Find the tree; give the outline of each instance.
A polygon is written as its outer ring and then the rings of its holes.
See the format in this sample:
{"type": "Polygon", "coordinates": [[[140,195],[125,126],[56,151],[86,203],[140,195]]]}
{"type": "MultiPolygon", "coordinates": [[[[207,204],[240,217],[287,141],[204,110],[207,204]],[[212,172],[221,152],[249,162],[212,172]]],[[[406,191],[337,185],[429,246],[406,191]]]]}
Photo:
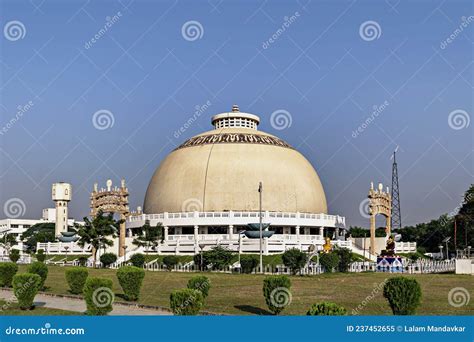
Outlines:
{"type": "Polygon", "coordinates": [[[159,240],[163,241],[163,228],[161,223],[159,223],[155,226],[151,226],[149,220],[146,220],[144,225],[138,229],[138,233],[137,237],[133,240],[133,244],[139,247],[145,247],[145,252],[148,256],[149,248],[156,248],[159,240]]]}
{"type": "Polygon", "coordinates": [[[100,256],[100,260],[104,267],[105,268],[107,268],[112,264],[117,261],[117,255],[113,253],[105,253],[100,256]]]}
{"type": "Polygon", "coordinates": [[[15,263],[20,259],[20,251],[17,249],[12,249],[11,251],[10,249],[9,256],[10,260],[15,263]]]}
{"type": "Polygon", "coordinates": [[[474,246],[474,184],[471,184],[470,188],[465,192],[463,202],[455,218],[460,232],[460,241],[464,247],[470,246],[474,246]]]}
{"type": "Polygon", "coordinates": [[[327,273],[328,272],[333,272],[334,268],[338,267],[339,261],[339,257],[336,252],[333,252],[329,253],[324,253],[320,256],[319,260],[321,265],[323,266],[327,273]]]}
{"type": "Polygon", "coordinates": [[[384,285],[383,294],[388,301],[394,315],[414,315],[421,301],[422,293],[421,287],[415,278],[400,277],[402,276],[390,278],[384,285]]]}
{"type": "Polygon", "coordinates": [[[48,222],[39,223],[34,225],[29,228],[22,234],[21,238],[24,242],[27,252],[36,252],[37,242],[44,243],[51,242],[55,242],[55,223],[48,222]]]}
{"type": "Polygon", "coordinates": [[[308,259],[307,254],[296,248],[291,248],[284,252],[282,256],[282,260],[285,266],[290,268],[292,274],[294,275],[302,268],[306,265],[307,259],[308,259]]]}
{"type": "Polygon", "coordinates": [[[233,257],[233,253],[228,249],[220,246],[216,246],[210,250],[199,253],[194,256],[194,263],[197,265],[201,265],[201,257],[202,259],[202,264],[205,269],[211,264],[213,270],[221,270],[230,265],[233,257]]]}
{"type": "Polygon", "coordinates": [[[96,267],[97,251],[101,248],[105,248],[108,246],[113,246],[113,241],[109,237],[115,238],[119,229],[119,226],[122,220],[115,220],[112,213],[105,215],[100,209],[96,216],[91,221],[88,217],[84,217],[85,226],[76,225],[77,234],[80,238],[77,243],[82,247],[89,243],[92,247],[92,252],[94,267],[96,267]]]}
{"type": "Polygon", "coordinates": [[[347,248],[339,248],[335,250],[335,252],[339,258],[338,268],[339,272],[347,272],[349,268],[350,263],[352,262],[353,256],[351,251],[347,248]]]}

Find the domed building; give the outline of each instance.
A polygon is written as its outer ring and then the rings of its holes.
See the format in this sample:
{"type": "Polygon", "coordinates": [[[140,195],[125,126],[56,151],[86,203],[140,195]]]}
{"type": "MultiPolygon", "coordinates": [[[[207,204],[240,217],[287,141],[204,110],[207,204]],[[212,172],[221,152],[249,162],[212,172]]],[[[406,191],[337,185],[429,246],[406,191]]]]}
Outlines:
{"type": "Polygon", "coordinates": [[[320,178],[309,161],[293,147],[279,137],[257,130],[260,120],[257,115],[240,112],[236,105],[230,112],[218,114],[211,118],[214,129],[192,137],[180,145],[163,160],[152,177],[146,193],[142,215],[130,216],[127,222],[127,230],[142,226],[148,219],[152,225],[160,223],[164,226],[165,240],[159,247],[159,252],[189,254],[198,252],[206,246],[220,245],[236,251],[255,253],[259,251],[259,239],[250,239],[241,233],[248,229],[248,224],[259,222],[260,205],[264,222],[271,225],[266,229],[275,233],[264,240],[264,253],[280,253],[289,248],[296,247],[306,250],[310,245],[323,246],[325,235],[339,241],[340,228],[345,228],[345,217],[328,215],[326,198],[320,178]],[[260,204],[259,186],[262,182],[262,199],[260,204]]]}

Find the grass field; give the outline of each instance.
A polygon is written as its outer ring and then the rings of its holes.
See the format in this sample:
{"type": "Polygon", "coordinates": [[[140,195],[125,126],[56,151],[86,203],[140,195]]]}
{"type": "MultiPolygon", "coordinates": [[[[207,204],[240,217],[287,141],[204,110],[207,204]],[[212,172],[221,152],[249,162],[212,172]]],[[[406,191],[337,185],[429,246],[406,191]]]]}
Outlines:
{"type": "Polygon", "coordinates": [[[32,310],[22,310],[19,308],[17,303],[8,303],[4,300],[0,300],[0,316],[10,315],[12,316],[16,316],[51,315],[53,316],[58,315],[79,315],[79,313],[77,312],[68,311],[48,308],[42,307],[36,307],[32,310]]]}
{"type": "MultiPolygon", "coordinates": [[[[303,277],[297,276],[291,277],[292,285],[292,301],[290,305],[282,314],[304,315],[312,303],[323,301],[332,301],[344,306],[349,312],[361,305],[386,278],[395,275],[369,272],[371,273],[324,274],[319,276],[303,277]]],[[[260,314],[269,314],[262,293],[262,284],[264,276],[212,273],[204,273],[211,281],[212,287],[203,310],[218,313],[224,313],[237,315],[260,314]]],[[[448,301],[448,292],[455,287],[462,287],[472,292],[474,277],[467,275],[443,274],[426,274],[422,275],[406,275],[415,278],[420,282],[423,293],[422,303],[417,314],[428,315],[468,315],[474,313],[474,298],[468,305],[457,308],[450,305],[448,301]]],[[[171,291],[176,289],[185,288],[188,280],[199,273],[159,272],[147,271],[142,289],[142,294],[139,303],[143,304],[169,307],[169,296],[171,291]]],[[[47,292],[62,294],[69,294],[64,274],[65,268],[58,266],[49,266],[49,274],[46,282],[47,292]]],[[[359,310],[358,315],[378,315],[391,314],[390,308],[382,294],[380,290],[359,310]]],[[[116,271],[107,269],[89,269],[89,276],[98,276],[112,279],[114,284],[114,291],[117,295],[115,301],[124,301],[121,297],[122,291],[115,275],[116,271]]],[[[20,266],[20,272],[24,272],[25,268],[20,266]]]]}

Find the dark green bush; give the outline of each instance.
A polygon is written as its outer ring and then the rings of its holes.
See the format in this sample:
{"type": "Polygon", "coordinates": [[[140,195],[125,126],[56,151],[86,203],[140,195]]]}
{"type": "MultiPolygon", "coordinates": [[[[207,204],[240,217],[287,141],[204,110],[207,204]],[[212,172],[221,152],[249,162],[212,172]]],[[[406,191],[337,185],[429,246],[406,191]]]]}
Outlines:
{"type": "Polygon", "coordinates": [[[44,262],[46,258],[46,254],[45,254],[43,249],[39,249],[36,254],[36,257],[37,261],[42,262],[44,262]]]}
{"type": "Polygon", "coordinates": [[[340,257],[334,252],[330,252],[332,253],[322,253],[320,256],[319,261],[326,271],[327,272],[333,272],[333,271],[339,264],[340,257]]]}
{"type": "Polygon", "coordinates": [[[312,305],[310,309],[308,310],[307,315],[312,315],[319,316],[317,315],[329,316],[333,316],[346,315],[347,312],[345,308],[334,303],[330,302],[320,302],[322,303],[317,303],[312,305]]]}
{"type": "Polygon", "coordinates": [[[82,294],[83,288],[87,279],[88,275],[88,271],[86,268],[82,267],[70,267],[72,268],[67,268],[65,272],[65,276],[70,288],[70,292],[74,294],[82,294]]]}
{"type": "Polygon", "coordinates": [[[138,253],[133,255],[132,255],[129,261],[130,261],[132,265],[136,267],[143,268],[143,267],[145,263],[145,255],[138,253]]]}
{"type": "Polygon", "coordinates": [[[136,301],[139,299],[140,291],[145,275],[145,271],[141,268],[133,266],[125,266],[120,268],[117,272],[117,277],[122,288],[124,292],[126,300],[132,301],[136,301]]]}
{"type": "Polygon", "coordinates": [[[18,301],[19,305],[22,310],[30,309],[32,307],[34,299],[37,293],[40,288],[41,281],[41,277],[39,275],[30,273],[22,273],[14,276],[12,281],[13,287],[13,291],[18,301]]]}
{"type": "Polygon", "coordinates": [[[208,296],[209,292],[211,286],[210,281],[207,277],[203,276],[195,276],[188,281],[187,287],[188,289],[192,289],[200,291],[202,294],[204,299],[208,296]]]}
{"type": "Polygon", "coordinates": [[[388,301],[394,315],[414,315],[421,301],[422,293],[421,288],[416,279],[403,277],[395,277],[390,279],[384,284],[383,295],[388,301]]]}
{"type": "Polygon", "coordinates": [[[99,316],[104,315],[112,311],[112,306],[114,299],[114,294],[112,290],[112,280],[104,278],[91,277],[87,279],[83,289],[84,298],[86,303],[88,315],[95,315],[99,316]]]}
{"type": "Polygon", "coordinates": [[[174,255],[168,255],[163,258],[163,262],[166,267],[170,272],[174,266],[178,264],[178,257],[174,255]]]}
{"type": "Polygon", "coordinates": [[[9,256],[10,260],[15,263],[20,259],[20,251],[17,249],[12,249],[11,251],[10,249],[9,256]]]}
{"type": "Polygon", "coordinates": [[[87,264],[88,257],[84,256],[81,256],[77,259],[80,266],[86,266],[87,264]]]}
{"type": "Polygon", "coordinates": [[[44,289],[44,284],[47,278],[48,274],[48,267],[43,263],[38,261],[31,264],[30,264],[27,270],[28,273],[31,273],[39,275],[41,279],[40,288],[40,289],[44,289]]]}
{"type": "Polygon", "coordinates": [[[347,248],[340,248],[335,251],[339,258],[338,268],[339,272],[348,272],[350,264],[351,263],[353,258],[352,253],[352,251],[347,248]]]}
{"type": "Polygon", "coordinates": [[[269,276],[265,277],[263,284],[263,292],[266,303],[269,309],[277,316],[287,306],[291,303],[292,296],[290,290],[291,286],[291,282],[288,276],[281,275],[277,275],[275,276],[269,276]]]}
{"type": "Polygon", "coordinates": [[[197,315],[202,307],[204,299],[201,291],[190,289],[174,290],[170,295],[170,306],[172,310],[175,315],[197,315]]]}
{"type": "Polygon", "coordinates": [[[306,265],[307,261],[307,254],[296,248],[292,248],[287,250],[282,254],[282,260],[285,266],[289,268],[290,268],[292,274],[294,275],[302,268],[306,265]]]}
{"type": "Polygon", "coordinates": [[[241,272],[244,273],[249,274],[253,272],[253,271],[257,266],[259,262],[259,260],[256,256],[252,255],[241,255],[240,262],[241,268],[241,272]]]}
{"type": "Polygon", "coordinates": [[[107,268],[112,264],[117,261],[117,255],[113,253],[105,253],[100,256],[100,261],[103,265],[106,269],[107,268]]]}
{"type": "Polygon", "coordinates": [[[0,263],[0,286],[11,287],[13,278],[17,272],[18,271],[18,267],[16,263],[12,262],[4,262],[0,263]]]}
{"type": "Polygon", "coordinates": [[[232,263],[233,257],[233,253],[229,249],[221,247],[222,246],[217,246],[208,251],[205,251],[194,256],[194,261],[195,265],[201,267],[201,257],[202,259],[202,265],[204,270],[209,268],[210,265],[213,270],[223,270],[232,263]]]}

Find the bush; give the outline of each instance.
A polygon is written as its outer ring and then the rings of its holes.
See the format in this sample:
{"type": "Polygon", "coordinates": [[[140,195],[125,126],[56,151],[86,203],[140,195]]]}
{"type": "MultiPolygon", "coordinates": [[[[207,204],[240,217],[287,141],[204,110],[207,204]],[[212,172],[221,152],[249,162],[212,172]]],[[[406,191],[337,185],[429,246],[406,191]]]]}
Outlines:
{"type": "Polygon", "coordinates": [[[296,248],[292,248],[285,251],[282,255],[282,260],[285,266],[290,268],[292,274],[294,275],[302,268],[306,265],[307,259],[307,254],[296,248]]]}
{"type": "Polygon", "coordinates": [[[12,249],[11,251],[10,249],[9,256],[10,260],[15,263],[20,259],[20,251],[17,249],[12,249]]]}
{"type": "Polygon", "coordinates": [[[388,301],[394,315],[411,315],[415,314],[416,308],[420,305],[422,294],[421,288],[416,279],[401,277],[395,277],[390,279],[384,284],[383,295],[388,301]]]}
{"type": "Polygon", "coordinates": [[[70,292],[73,294],[82,294],[84,286],[88,276],[88,271],[86,268],[80,267],[73,267],[71,268],[67,268],[65,272],[65,276],[70,288],[70,292]]]}
{"type": "Polygon", "coordinates": [[[291,286],[291,281],[287,276],[281,275],[275,276],[268,276],[264,279],[263,288],[263,292],[266,303],[269,309],[277,316],[284,308],[290,304],[291,300],[291,294],[290,290],[291,286]]]}
{"type": "Polygon", "coordinates": [[[33,305],[34,299],[37,293],[40,288],[41,282],[41,278],[39,275],[30,273],[22,273],[14,276],[12,281],[13,287],[13,291],[18,301],[19,305],[22,310],[30,309],[33,305]]]}
{"type": "Polygon", "coordinates": [[[325,268],[326,272],[333,272],[334,268],[338,267],[339,261],[339,257],[336,253],[332,252],[333,253],[324,253],[320,256],[319,261],[321,265],[325,268]]]}
{"type": "Polygon", "coordinates": [[[145,277],[145,271],[141,268],[133,266],[125,266],[120,268],[117,272],[117,277],[122,288],[124,292],[126,300],[132,301],[136,301],[139,299],[140,291],[144,277],[145,277]]]}
{"type": "Polygon", "coordinates": [[[112,264],[117,261],[117,255],[113,253],[105,253],[100,256],[100,261],[103,265],[106,269],[107,268],[112,264]]]}
{"type": "Polygon", "coordinates": [[[259,260],[256,256],[252,255],[242,255],[240,259],[241,271],[243,273],[249,274],[253,272],[253,271],[257,266],[259,262],[259,260]]]}
{"type": "Polygon", "coordinates": [[[211,286],[210,282],[208,278],[204,276],[195,276],[188,281],[187,287],[188,289],[192,289],[200,291],[202,294],[204,299],[207,297],[211,286]]]}
{"type": "Polygon", "coordinates": [[[166,267],[170,272],[174,266],[177,265],[178,261],[178,257],[174,255],[168,255],[163,258],[163,262],[166,267]]]}
{"type": "Polygon", "coordinates": [[[43,249],[39,249],[36,254],[36,257],[37,261],[42,262],[44,262],[46,258],[46,254],[45,254],[43,249]]]}
{"type": "Polygon", "coordinates": [[[352,251],[347,248],[341,248],[336,250],[336,252],[339,258],[338,267],[339,272],[348,272],[350,263],[352,262],[352,251]]]}
{"type": "Polygon", "coordinates": [[[133,255],[132,255],[129,261],[130,261],[132,265],[139,268],[143,268],[143,267],[145,263],[145,255],[138,253],[133,255]]]}
{"type": "Polygon", "coordinates": [[[16,263],[12,262],[4,262],[0,263],[0,286],[11,287],[13,278],[17,272],[18,271],[18,267],[16,263]]]}
{"type": "Polygon", "coordinates": [[[77,259],[79,266],[86,266],[87,264],[88,257],[84,256],[81,256],[77,259]]]}
{"type": "Polygon", "coordinates": [[[39,275],[41,279],[40,288],[38,289],[42,289],[44,288],[44,284],[47,278],[48,274],[48,267],[43,263],[38,261],[31,264],[30,264],[27,270],[28,273],[31,273],[39,275]]]}
{"type": "Polygon", "coordinates": [[[307,315],[312,316],[335,316],[346,315],[347,312],[345,308],[334,303],[330,302],[320,302],[322,303],[317,303],[312,305],[310,309],[308,310],[307,315]]]}
{"type": "Polygon", "coordinates": [[[172,310],[175,315],[197,315],[202,307],[204,298],[201,292],[197,290],[191,289],[174,290],[170,295],[170,306],[172,310]]]}
{"type": "Polygon", "coordinates": [[[226,248],[221,247],[217,246],[208,251],[205,251],[194,256],[194,261],[195,265],[201,266],[201,257],[202,259],[202,264],[205,270],[210,264],[213,270],[223,270],[232,263],[233,255],[231,251],[226,248]]]}
{"type": "Polygon", "coordinates": [[[86,314],[91,315],[99,315],[97,316],[105,315],[112,311],[112,304],[114,300],[114,294],[112,290],[112,280],[104,278],[91,277],[87,279],[83,289],[84,298],[86,303],[87,310],[86,314]]]}

